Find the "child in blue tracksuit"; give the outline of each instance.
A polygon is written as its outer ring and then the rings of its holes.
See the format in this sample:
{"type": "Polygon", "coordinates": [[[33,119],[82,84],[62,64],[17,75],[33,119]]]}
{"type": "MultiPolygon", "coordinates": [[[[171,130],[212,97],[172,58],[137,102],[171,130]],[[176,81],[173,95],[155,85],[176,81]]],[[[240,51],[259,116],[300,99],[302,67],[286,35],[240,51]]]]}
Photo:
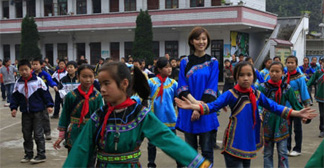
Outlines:
{"type": "MultiPolygon", "coordinates": [[[[65,76],[67,75],[66,66],[65,60],[59,60],[58,65],[59,69],[56,70],[52,76],[53,80],[57,83],[60,83],[61,79],[65,76]]],[[[55,93],[55,104],[54,113],[52,117],[53,118],[59,118],[60,107],[62,103],[63,105],[63,100],[60,96],[59,92],[57,90],[55,93]]]]}
{"type": "Polygon", "coordinates": [[[48,112],[53,112],[53,101],[51,96],[45,84],[42,79],[31,73],[31,63],[27,60],[21,60],[18,65],[19,72],[21,76],[15,84],[10,105],[11,113],[12,117],[15,117],[19,106],[22,113],[22,129],[24,141],[23,146],[24,144],[25,155],[21,162],[22,163],[28,163],[26,162],[37,163],[44,162],[46,159],[45,152],[45,148],[44,131],[42,125],[43,116],[43,112],[46,105],[48,112]],[[34,138],[37,146],[37,154],[35,158],[32,157],[34,156],[33,149],[33,140],[34,138]]]}
{"type": "MultiPolygon", "coordinates": [[[[32,62],[33,74],[34,74],[42,79],[46,85],[49,90],[49,86],[53,88],[54,88],[55,91],[58,90],[57,85],[52,79],[50,74],[43,70],[42,69],[43,60],[39,58],[34,58],[32,62]]],[[[43,125],[45,137],[46,140],[51,140],[51,129],[50,124],[49,115],[46,109],[42,112],[44,113],[43,125]]]]}

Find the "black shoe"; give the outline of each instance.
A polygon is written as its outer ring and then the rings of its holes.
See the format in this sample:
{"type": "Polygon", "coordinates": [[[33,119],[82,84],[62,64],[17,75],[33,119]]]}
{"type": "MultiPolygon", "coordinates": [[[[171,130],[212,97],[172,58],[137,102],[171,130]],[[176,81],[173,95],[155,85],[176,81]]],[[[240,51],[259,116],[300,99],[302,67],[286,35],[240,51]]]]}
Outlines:
{"type": "Polygon", "coordinates": [[[33,158],[32,157],[25,155],[23,159],[22,158],[20,162],[22,163],[26,163],[31,162],[29,161],[33,158]]]}
{"type": "Polygon", "coordinates": [[[221,149],[219,148],[221,147],[216,144],[214,144],[213,147],[215,149],[221,149]]]}
{"type": "Polygon", "coordinates": [[[35,164],[39,163],[44,162],[46,161],[46,157],[44,156],[40,157],[42,156],[37,156],[29,161],[34,164],[35,164]]]}
{"type": "Polygon", "coordinates": [[[156,164],[154,163],[148,163],[148,166],[146,167],[151,168],[156,168],[156,164]]]}
{"type": "Polygon", "coordinates": [[[58,119],[59,118],[58,115],[54,115],[50,117],[53,119],[58,119]]]}

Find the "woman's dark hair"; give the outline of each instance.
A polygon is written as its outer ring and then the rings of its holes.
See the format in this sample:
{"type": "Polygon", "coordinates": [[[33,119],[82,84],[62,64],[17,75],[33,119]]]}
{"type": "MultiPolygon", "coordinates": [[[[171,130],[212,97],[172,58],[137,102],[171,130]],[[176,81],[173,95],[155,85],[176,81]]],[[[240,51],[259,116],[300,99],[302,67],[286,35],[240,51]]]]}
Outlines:
{"type": "Polygon", "coordinates": [[[243,61],[235,65],[234,72],[234,80],[236,81],[238,78],[238,76],[241,71],[242,67],[246,66],[250,66],[252,70],[253,76],[253,83],[256,82],[256,74],[254,68],[252,64],[246,61],[243,61]]]}
{"type": "Polygon", "coordinates": [[[116,83],[119,89],[120,88],[120,84],[123,79],[127,79],[129,81],[129,85],[127,88],[126,92],[129,97],[135,93],[137,93],[143,100],[147,100],[150,94],[150,88],[148,84],[147,80],[145,76],[140,69],[134,66],[133,73],[133,78],[129,69],[124,63],[118,62],[111,62],[102,65],[98,72],[99,73],[103,71],[107,71],[112,77],[116,82],[116,83]]]}
{"type": "Polygon", "coordinates": [[[265,59],[262,64],[262,69],[266,68],[265,67],[265,65],[269,60],[273,60],[272,59],[268,57],[266,58],[265,59]]]}
{"type": "Polygon", "coordinates": [[[205,33],[207,37],[207,43],[206,50],[209,47],[210,43],[210,37],[208,32],[205,28],[201,27],[196,27],[194,28],[193,28],[189,35],[188,40],[188,45],[189,45],[191,50],[194,51],[195,51],[195,48],[193,44],[191,44],[191,41],[193,41],[193,39],[197,39],[202,33],[205,33]]]}
{"type": "Polygon", "coordinates": [[[44,61],[40,58],[35,58],[31,61],[34,62],[39,62],[40,64],[41,65],[42,65],[44,61]]]}
{"type": "Polygon", "coordinates": [[[78,67],[77,71],[78,77],[80,75],[81,71],[85,69],[89,69],[92,70],[92,71],[95,75],[94,67],[92,65],[86,64],[82,64],[82,65],[78,67]]]}
{"type": "Polygon", "coordinates": [[[303,59],[307,59],[309,62],[309,58],[308,57],[304,57],[303,59]]]}
{"type": "Polygon", "coordinates": [[[281,62],[275,61],[273,62],[272,62],[269,68],[269,69],[274,65],[280,65],[283,72],[284,70],[284,66],[281,62]]]}
{"type": "Polygon", "coordinates": [[[297,66],[298,64],[298,60],[296,56],[291,55],[287,57],[285,61],[286,64],[288,62],[286,61],[290,58],[293,58],[295,61],[297,66]]]}
{"type": "Polygon", "coordinates": [[[29,62],[27,59],[23,59],[19,61],[18,64],[18,70],[21,66],[26,65],[30,68],[31,68],[30,60],[29,62]]]}
{"type": "Polygon", "coordinates": [[[168,65],[169,64],[169,60],[168,62],[167,58],[163,57],[160,57],[156,63],[156,66],[154,68],[154,72],[156,75],[159,74],[158,68],[161,69],[168,65]]]}

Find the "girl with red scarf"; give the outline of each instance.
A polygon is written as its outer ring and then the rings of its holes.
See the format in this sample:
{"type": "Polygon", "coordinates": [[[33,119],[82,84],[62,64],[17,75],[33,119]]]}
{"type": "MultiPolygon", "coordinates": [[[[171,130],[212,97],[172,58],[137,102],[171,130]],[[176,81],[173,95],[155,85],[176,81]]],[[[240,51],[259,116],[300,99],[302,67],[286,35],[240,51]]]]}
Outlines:
{"type": "MultiPolygon", "coordinates": [[[[163,57],[160,57],[157,62],[154,71],[157,76],[148,80],[151,91],[151,96],[150,94],[151,102],[151,110],[159,120],[163,123],[174,132],[176,132],[175,127],[176,122],[177,118],[175,109],[175,105],[173,100],[177,94],[176,90],[178,86],[177,81],[168,77],[172,72],[172,68],[167,58],[163,57]]],[[[148,163],[147,167],[156,167],[155,161],[156,155],[156,147],[149,142],[148,145],[148,163]]],[[[182,167],[179,163],[177,167],[182,167]]]]}
{"type": "MultiPolygon", "coordinates": [[[[171,157],[185,166],[192,167],[207,166],[211,163],[207,161],[192,148],[177,136],[152,113],[150,109],[143,106],[130,99],[130,96],[136,93],[143,99],[147,99],[150,94],[150,89],[146,79],[142,72],[139,68],[135,67],[132,78],[130,71],[124,63],[118,62],[111,62],[102,66],[98,73],[98,77],[101,87],[101,93],[106,105],[97,110],[91,117],[81,132],[74,144],[63,167],[84,167],[88,166],[101,167],[140,167],[139,158],[141,154],[140,147],[145,137],[154,145],[160,148],[171,157]],[[88,165],[94,152],[97,160],[96,165],[88,165]]],[[[161,96],[165,97],[166,95],[162,93],[161,96]]]]}
{"type": "Polygon", "coordinates": [[[92,113],[103,105],[102,97],[99,91],[96,90],[93,85],[94,81],[94,75],[95,77],[94,69],[91,65],[83,64],[78,69],[77,73],[80,84],[77,88],[67,94],[64,100],[64,103],[62,113],[60,117],[58,126],[59,134],[58,140],[54,144],[54,148],[56,149],[60,148],[60,144],[65,138],[65,146],[68,150],[68,153],[71,149],[73,144],[86,123],[89,119],[92,113]]]}
{"type": "MultiPolygon", "coordinates": [[[[288,120],[282,118],[264,109],[263,114],[263,122],[265,143],[264,154],[264,167],[273,167],[273,154],[274,146],[276,143],[278,154],[278,167],[289,167],[288,157],[287,140],[288,136],[289,138],[288,120]]],[[[284,73],[284,65],[280,62],[273,62],[270,66],[269,70],[270,80],[260,85],[258,89],[269,98],[277,102],[279,104],[286,105],[287,100],[292,105],[293,109],[298,110],[303,108],[298,102],[293,90],[290,85],[282,82],[282,77],[284,73]]]]}
{"type": "MultiPolygon", "coordinates": [[[[296,56],[291,55],[286,58],[286,66],[288,71],[282,82],[285,83],[289,84],[293,89],[298,102],[306,107],[310,105],[311,101],[306,83],[306,76],[297,71],[298,60],[296,56]]],[[[288,156],[297,156],[301,155],[302,143],[302,122],[300,118],[296,117],[291,117],[290,120],[289,130],[290,134],[287,145],[288,147],[288,151],[291,151],[288,156]],[[294,127],[295,139],[295,145],[293,148],[291,147],[292,131],[292,126],[294,127]]],[[[292,107],[288,101],[287,105],[288,107],[292,107]]]]}
{"type": "Polygon", "coordinates": [[[200,111],[200,115],[204,115],[216,112],[222,108],[228,105],[230,106],[232,112],[229,118],[229,123],[224,135],[223,148],[222,154],[224,154],[225,162],[227,167],[250,167],[251,159],[254,159],[258,150],[263,147],[263,138],[261,120],[257,108],[258,105],[264,107],[269,111],[275,113],[283,118],[287,119],[291,116],[301,117],[310,119],[315,117],[314,110],[307,108],[300,111],[296,111],[278,104],[265,96],[264,94],[257,90],[252,89],[252,85],[256,78],[255,72],[253,66],[247,62],[241,62],[236,65],[234,71],[234,78],[238,84],[234,88],[229,90],[224,93],[215,101],[209,103],[193,104],[187,99],[183,97],[184,101],[177,98],[175,100],[179,108],[190,109],[200,111]]]}

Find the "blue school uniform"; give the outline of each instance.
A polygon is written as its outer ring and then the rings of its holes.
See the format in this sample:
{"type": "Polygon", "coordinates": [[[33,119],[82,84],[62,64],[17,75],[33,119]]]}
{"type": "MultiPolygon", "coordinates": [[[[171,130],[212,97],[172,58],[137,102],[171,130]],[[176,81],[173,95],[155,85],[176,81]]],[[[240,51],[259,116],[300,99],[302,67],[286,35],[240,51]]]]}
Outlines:
{"type": "MultiPolygon", "coordinates": [[[[177,93],[180,98],[183,96],[186,97],[189,93],[197,100],[201,100],[205,102],[209,102],[213,101],[217,98],[218,84],[218,76],[219,72],[217,59],[206,54],[206,55],[202,57],[198,57],[193,55],[186,57],[181,61],[177,93]]],[[[219,125],[216,113],[204,116],[201,116],[199,120],[195,121],[191,121],[192,110],[186,110],[180,108],[176,125],[176,128],[186,132],[195,134],[207,132],[217,129],[219,125]]]]}
{"type": "Polygon", "coordinates": [[[264,80],[264,82],[268,82],[266,81],[270,80],[269,70],[265,68],[262,70],[261,70],[260,74],[261,76],[264,80]]]}
{"type": "Polygon", "coordinates": [[[173,101],[177,94],[176,90],[178,86],[178,83],[173,79],[167,77],[164,83],[163,84],[163,92],[162,99],[164,100],[161,100],[161,96],[157,97],[158,94],[160,90],[161,82],[159,78],[157,77],[153,77],[155,78],[151,78],[147,81],[151,89],[151,96],[150,94],[151,102],[151,110],[161,122],[171,129],[175,129],[176,120],[177,120],[175,109],[173,101]]]}
{"type": "MultiPolygon", "coordinates": [[[[249,93],[241,93],[235,89],[230,89],[224,93],[215,101],[206,104],[204,108],[205,108],[207,113],[214,113],[224,107],[229,105],[231,109],[231,116],[229,117],[230,121],[224,135],[223,144],[223,151],[233,156],[243,159],[251,159],[256,157],[256,153],[263,145],[263,130],[260,117],[257,108],[254,112],[256,117],[256,123],[254,127],[254,125],[252,105],[249,98],[249,93]]],[[[284,106],[278,104],[272,100],[267,98],[264,94],[257,90],[253,90],[256,97],[256,105],[261,106],[274,113],[284,118],[288,118],[290,114],[291,109],[284,106]]]]}
{"type": "MultiPolygon", "coordinates": [[[[305,75],[298,72],[295,74],[290,76],[290,85],[293,89],[295,93],[296,99],[297,97],[298,102],[304,105],[308,105],[312,102],[311,101],[308,91],[306,81],[306,77],[305,75]]],[[[283,82],[287,83],[287,76],[285,76],[283,80],[283,82]]],[[[290,107],[292,106],[287,101],[287,106],[290,107]]]]}
{"type": "MultiPolygon", "coordinates": [[[[43,80],[47,87],[49,86],[52,87],[57,86],[57,83],[53,81],[53,80],[50,74],[43,70],[39,73],[38,72],[38,77],[39,77],[43,80]]],[[[34,71],[33,74],[36,74],[34,71]]]]}

